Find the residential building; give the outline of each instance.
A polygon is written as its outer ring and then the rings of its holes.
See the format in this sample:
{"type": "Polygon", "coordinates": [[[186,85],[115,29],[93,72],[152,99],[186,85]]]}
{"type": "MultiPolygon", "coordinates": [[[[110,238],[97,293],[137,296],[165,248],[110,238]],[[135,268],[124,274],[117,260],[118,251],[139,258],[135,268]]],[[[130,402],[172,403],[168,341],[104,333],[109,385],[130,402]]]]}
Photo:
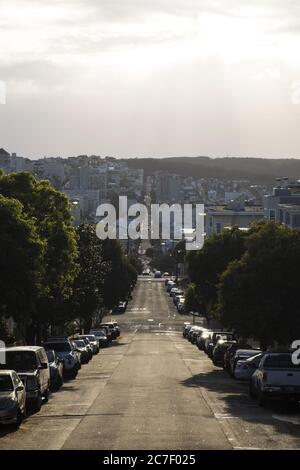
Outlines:
{"type": "Polygon", "coordinates": [[[215,233],[220,234],[224,229],[228,228],[237,227],[241,229],[248,229],[251,224],[263,219],[264,215],[263,208],[259,206],[247,206],[243,198],[238,198],[225,205],[206,206],[205,211],[205,228],[206,236],[209,236],[215,233]]]}

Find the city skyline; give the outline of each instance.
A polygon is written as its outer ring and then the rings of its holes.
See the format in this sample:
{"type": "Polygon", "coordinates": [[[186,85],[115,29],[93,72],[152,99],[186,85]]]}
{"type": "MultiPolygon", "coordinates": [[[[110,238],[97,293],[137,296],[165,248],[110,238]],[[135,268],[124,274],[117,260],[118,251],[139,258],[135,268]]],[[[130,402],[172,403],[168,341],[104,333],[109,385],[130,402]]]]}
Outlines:
{"type": "Polygon", "coordinates": [[[6,104],[0,104],[0,147],[31,158],[85,154],[109,155],[122,158],[208,155],[212,157],[226,156],[278,158],[300,157],[298,145],[298,126],[300,118],[300,60],[297,54],[299,43],[299,6],[292,0],[283,3],[277,0],[247,3],[243,0],[212,1],[176,0],[171,4],[165,0],[119,1],[72,0],[68,2],[25,0],[0,0],[0,42],[6,46],[0,51],[0,81],[6,85],[6,104]]]}

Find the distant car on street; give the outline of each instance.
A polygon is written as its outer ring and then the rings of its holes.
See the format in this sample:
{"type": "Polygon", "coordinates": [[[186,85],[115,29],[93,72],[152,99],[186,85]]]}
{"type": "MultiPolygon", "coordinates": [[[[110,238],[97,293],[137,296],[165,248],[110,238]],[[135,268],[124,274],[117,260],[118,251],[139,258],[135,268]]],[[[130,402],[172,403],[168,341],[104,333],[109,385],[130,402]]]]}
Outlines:
{"type": "Polygon", "coordinates": [[[51,390],[58,390],[63,384],[63,362],[58,356],[54,350],[47,350],[46,352],[48,359],[50,371],[50,384],[51,390]]]}
{"type": "Polygon", "coordinates": [[[161,278],[162,276],[162,275],[161,271],[155,271],[154,276],[154,278],[161,278]]]}
{"type": "Polygon", "coordinates": [[[224,358],[226,351],[231,345],[236,343],[236,341],[228,341],[220,340],[216,345],[213,350],[212,359],[214,365],[222,367],[223,366],[224,358]]]}
{"type": "Polygon", "coordinates": [[[224,361],[223,366],[225,370],[230,371],[230,362],[232,357],[238,349],[251,349],[251,345],[250,345],[246,343],[234,343],[227,349],[224,355],[224,361]]]}
{"type": "Polygon", "coordinates": [[[257,368],[264,354],[265,353],[260,353],[256,355],[246,359],[242,359],[237,362],[234,372],[234,377],[239,380],[247,381],[251,380],[251,378],[253,374],[257,368]]]}
{"type": "Polygon", "coordinates": [[[125,301],[120,301],[117,306],[114,307],[112,311],[114,313],[125,313],[127,306],[127,302],[125,301]]]}
{"type": "Polygon", "coordinates": [[[84,339],[77,339],[79,340],[74,340],[73,343],[75,350],[80,353],[80,360],[81,364],[87,364],[91,358],[89,349],[85,343],[84,339]]]}
{"type": "Polygon", "coordinates": [[[185,323],[183,329],[183,333],[182,333],[184,338],[187,338],[188,333],[190,329],[190,327],[191,329],[193,325],[189,323],[185,323]]]}
{"type": "Polygon", "coordinates": [[[64,371],[64,375],[68,376],[68,378],[75,378],[80,367],[79,357],[74,348],[70,340],[66,337],[50,337],[43,344],[46,350],[54,350],[57,354],[59,358],[63,361],[64,371]]]}
{"type": "Polygon", "coordinates": [[[229,372],[232,377],[235,377],[235,370],[238,362],[242,360],[245,360],[251,357],[255,356],[261,352],[260,350],[251,348],[252,349],[238,349],[232,356],[230,360],[230,363],[229,372]]]}
{"type": "Polygon", "coordinates": [[[78,335],[78,338],[81,339],[87,339],[91,345],[93,354],[98,354],[99,350],[99,344],[95,336],[96,335],[89,334],[85,334],[83,335],[78,335]]]}

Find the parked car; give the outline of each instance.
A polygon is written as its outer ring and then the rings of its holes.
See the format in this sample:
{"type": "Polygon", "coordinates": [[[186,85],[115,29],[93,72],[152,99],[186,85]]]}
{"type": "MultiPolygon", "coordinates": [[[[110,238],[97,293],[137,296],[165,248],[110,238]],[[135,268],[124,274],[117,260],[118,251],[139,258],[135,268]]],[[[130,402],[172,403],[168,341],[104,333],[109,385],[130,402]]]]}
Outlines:
{"type": "Polygon", "coordinates": [[[107,337],[107,331],[104,327],[103,329],[95,330],[93,330],[93,335],[95,336],[100,348],[107,347],[109,343],[109,341],[107,337]]]}
{"type": "Polygon", "coordinates": [[[80,368],[80,364],[78,355],[68,337],[52,337],[45,340],[44,346],[46,350],[54,350],[58,356],[63,362],[64,371],[64,375],[69,378],[75,378],[80,368]]]}
{"type": "Polygon", "coordinates": [[[58,356],[54,350],[47,350],[46,352],[49,364],[50,372],[50,388],[53,390],[58,390],[63,384],[63,362],[58,356]]]}
{"type": "Polygon", "coordinates": [[[249,381],[257,368],[264,354],[260,353],[256,355],[249,358],[245,359],[238,360],[238,361],[235,368],[234,373],[235,378],[239,380],[249,381]]]}
{"type": "Polygon", "coordinates": [[[282,399],[297,402],[300,400],[300,365],[293,364],[291,352],[283,353],[266,352],[260,362],[258,367],[252,375],[250,383],[250,393],[252,397],[256,397],[260,406],[266,406],[268,399],[282,399]]]}
{"type": "Polygon", "coordinates": [[[166,292],[169,293],[170,293],[171,289],[177,286],[175,282],[174,281],[170,281],[167,283],[166,292]]]}
{"type": "Polygon", "coordinates": [[[180,289],[179,288],[173,297],[173,302],[177,307],[177,305],[181,299],[184,299],[183,295],[184,293],[184,291],[180,289]]]}
{"type": "Polygon", "coordinates": [[[188,333],[190,329],[190,327],[191,329],[193,325],[189,323],[186,323],[183,328],[183,337],[186,338],[187,338],[188,333]]]}
{"type": "Polygon", "coordinates": [[[235,377],[235,369],[238,362],[238,361],[247,359],[248,358],[252,357],[260,353],[261,351],[256,349],[250,348],[252,349],[239,349],[232,355],[230,359],[230,363],[229,372],[232,377],[235,377]]]}
{"type": "Polygon", "coordinates": [[[213,350],[212,357],[213,364],[216,366],[223,366],[225,352],[231,345],[236,343],[236,341],[228,341],[220,340],[215,346],[213,350]]]}
{"type": "Polygon", "coordinates": [[[20,378],[14,370],[0,370],[0,424],[14,424],[18,426],[26,415],[26,389],[20,378]]]}
{"type": "Polygon", "coordinates": [[[50,371],[48,359],[44,348],[40,346],[18,346],[18,347],[5,348],[6,359],[5,365],[1,364],[1,369],[5,368],[16,372],[25,386],[26,390],[26,403],[34,409],[34,411],[39,411],[42,404],[42,399],[47,400],[48,398],[50,387],[50,371]]]}
{"type": "Polygon", "coordinates": [[[97,340],[95,335],[89,334],[87,335],[80,335],[79,334],[78,339],[88,339],[89,342],[92,348],[93,355],[94,354],[98,354],[99,352],[99,344],[97,340]]]}
{"type": "Polygon", "coordinates": [[[213,352],[215,346],[219,340],[228,341],[230,341],[235,340],[235,336],[232,332],[220,331],[214,331],[211,336],[211,341],[206,344],[206,348],[205,348],[207,355],[211,358],[212,358],[213,352]]]}
{"type": "Polygon", "coordinates": [[[109,329],[111,333],[112,337],[113,340],[117,338],[120,334],[119,329],[115,326],[114,322],[108,322],[100,324],[100,328],[105,327],[109,329]]]}
{"type": "Polygon", "coordinates": [[[205,344],[206,340],[210,341],[212,333],[213,333],[212,330],[204,329],[198,337],[197,336],[196,344],[199,350],[205,350],[205,344]]]}
{"type": "Polygon", "coordinates": [[[117,313],[125,313],[127,306],[127,302],[125,301],[120,301],[117,306],[114,307],[112,311],[112,313],[116,314],[117,313]]]}
{"type": "Polygon", "coordinates": [[[180,301],[177,305],[177,311],[181,314],[185,313],[185,304],[184,300],[182,301],[180,301]]]}
{"type": "Polygon", "coordinates": [[[187,335],[187,338],[190,342],[194,341],[194,338],[196,342],[196,335],[194,336],[194,332],[198,334],[200,332],[204,330],[204,328],[199,326],[200,325],[192,325],[192,326],[189,331],[187,335]]]}
{"type": "Polygon", "coordinates": [[[85,337],[80,339],[81,338],[76,337],[75,340],[79,340],[84,341],[85,346],[88,354],[88,360],[91,360],[93,357],[93,345],[92,345],[86,335],[85,337]]]}
{"type": "Polygon", "coordinates": [[[231,358],[235,353],[238,349],[251,349],[251,347],[249,344],[245,343],[234,343],[227,349],[224,355],[224,361],[223,366],[225,370],[229,371],[230,367],[230,362],[231,358]]]}
{"type": "Polygon", "coordinates": [[[173,287],[172,287],[169,293],[170,297],[172,297],[172,298],[176,295],[179,290],[179,288],[175,286],[173,287]]]}
{"type": "Polygon", "coordinates": [[[91,355],[92,353],[89,348],[88,350],[88,346],[85,342],[86,337],[85,339],[82,339],[74,340],[73,343],[75,350],[80,353],[80,360],[81,364],[87,364],[91,358],[91,355]]]}
{"type": "Polygon", "coordinates": [[[108,344],[111,343],[111,342],[113,338],[112,329],[107,326],[98,326],[100,327],[91,329],[90,334],[94,334],[98,339],[98,335],[99,331],[104,332],[106,336],[108,344]]]}
{"type": "Polygon", "coordinates": [[[155,271],[154,276],[154,278],[161,278],[162,276],[162,275],[161,271],[155,271]]]}
{"type": "Polygon", "coordinates": [[[190,335],[189,339],[192,344],[196,344],[196,343],[198,336],[201,336],[202,332],[206,330],[202,327],[195,327],[197,328],[193,328],[192,331],[190,329],[190,335]]]}
{"type": "Polygon", "coordinates": [[[117,333],[117,337],[119,337],[121,333],[120,328],[118,324],[118,322],[114,321],[112,322],[117,333]]]}

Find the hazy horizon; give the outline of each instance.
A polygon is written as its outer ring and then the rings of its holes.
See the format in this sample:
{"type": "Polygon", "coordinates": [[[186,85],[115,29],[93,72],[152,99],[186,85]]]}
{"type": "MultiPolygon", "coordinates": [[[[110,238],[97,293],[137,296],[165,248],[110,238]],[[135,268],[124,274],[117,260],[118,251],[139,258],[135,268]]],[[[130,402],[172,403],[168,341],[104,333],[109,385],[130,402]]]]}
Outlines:
{"type": "Polygon", "coordinates": [[[6,86],[6,104],[0,104],[0,147],[28,158],[41,158],[45,156],[108,155],[118,158],[167,158],[189,156],[260,158],[299,158],[300,90],[300,4],[294,0],[254,0],[250,3],[243,0],[94,0],[0,0],[0,41],[4,46],[0,52],[0,80],[6,86]]]}

